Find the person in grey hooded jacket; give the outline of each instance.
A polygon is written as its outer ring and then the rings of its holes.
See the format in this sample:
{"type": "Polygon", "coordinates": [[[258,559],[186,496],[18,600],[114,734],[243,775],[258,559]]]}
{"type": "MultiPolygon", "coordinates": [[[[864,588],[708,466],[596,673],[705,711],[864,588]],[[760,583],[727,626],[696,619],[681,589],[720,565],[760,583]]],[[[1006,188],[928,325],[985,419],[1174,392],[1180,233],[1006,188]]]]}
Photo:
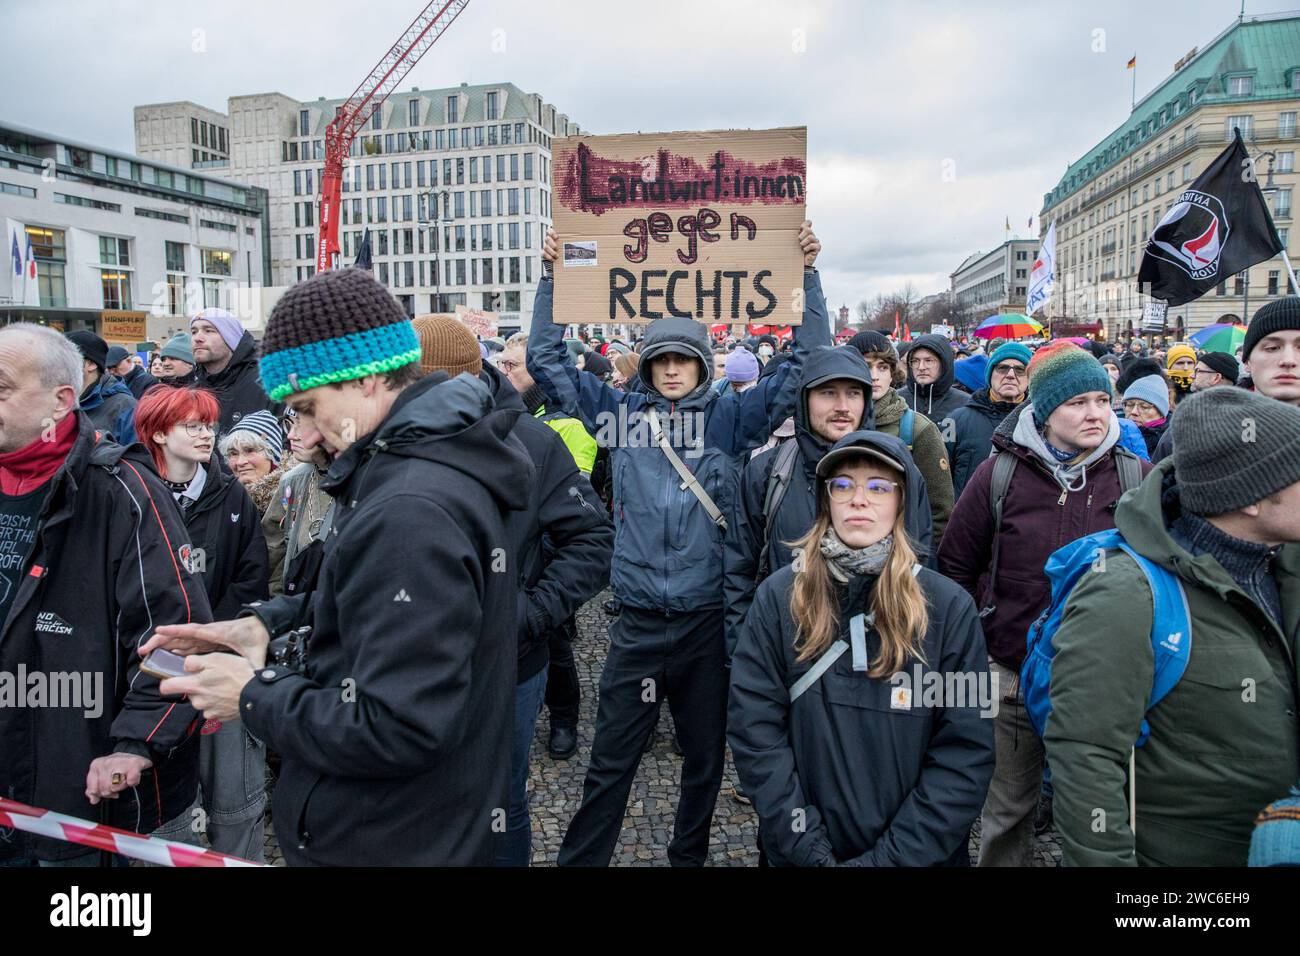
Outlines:
{"type": "MultiPolygon", "coordinates": [[[[611,585],[623,609],[611,629],[611,647],[602,673],[596,728],[581,807],[573,817],[558,856],[559,865],[607,865],[619,836],[633,779],[666,691],[684,756],[680,796],[668,859],[674,865],[702,865],[707,860],[710,825],[722,775],[725,747],[726,676],[721,569],[725,517],[733,511],[741,456],[767,439],[771,419],[782,420],[793,412],[806,351],[830,343],[829,320],[817,273],[811,268],[820,246],[807,223],[799,235],[805,261],[805,317],[795,333],[795,352],[782,368],[747,392],[720,396],[711,389],[712,358],[707,327],[689,318],[661,318],[648,325],[641,352],[641,389],[623,393],[575,367],[552,316],[552,281],[544,275],[536,298],[527,355],[527,369],[555,406],[582,419],[600,444],[611,449],[615,530],[611,585]],[[717,521],[678,472],[657,440],[651,416],[658,418],[663,437],[719,512],[717,521]]],[[[549,230],[542,251],[547,266],[557,258],[558,238],[549,230]]]]}
{"type": "Polygon", "coordinates": [[[855,432],[840,440],[817,466],[817,520],[801,541],[802,565],[790,564],[762,582],[746,619],[732,663],[728,732],[738,774],[759,816],[762,845],[770,863],[780,866],[967,866],[969,830],[982,805],[993,770],[993,721],[984,718],[997,701],[974,601],[956,583],[919,565],[906,530],[906,515],[918,505],[900,486],[920,479],[902,440],[875,432],[855,432]]]}

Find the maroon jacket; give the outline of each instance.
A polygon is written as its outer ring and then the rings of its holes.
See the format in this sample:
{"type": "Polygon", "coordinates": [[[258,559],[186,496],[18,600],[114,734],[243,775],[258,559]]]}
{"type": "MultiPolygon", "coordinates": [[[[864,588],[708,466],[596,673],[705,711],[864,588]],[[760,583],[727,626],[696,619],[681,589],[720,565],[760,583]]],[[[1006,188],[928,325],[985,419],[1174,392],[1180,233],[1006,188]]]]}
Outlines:
{"type": "MultiPolygon", "coordinates": [[[[968,591],[981,611],[992,602],[996,610],[982,621],[989,655],[1001,665],[1019,672],[1026,654],[1026,640],[1029,627],[1050,602],[1050,585],[1043,569],[1048,557],[1060,547],[1080,537],[1114,527],[1114,510],[1122,490],[1113,450],[1088,468],[1084,489],[1067,495],[1061,505],[1062,488],[1035,454],[1011,439],[1020,410],[1009,415],[993,434],[994,452],[1008,450],[1019,457],[1004,504],[996,591],[990,600],[987,591],[995,523],[990,500],[994,456],[981,463],[968,481],[952,513],[938,555],[940,571],[968,591]]],[[[1150,462],[1142,461],[1143,476],[1151,470],[1150,462]]]]}

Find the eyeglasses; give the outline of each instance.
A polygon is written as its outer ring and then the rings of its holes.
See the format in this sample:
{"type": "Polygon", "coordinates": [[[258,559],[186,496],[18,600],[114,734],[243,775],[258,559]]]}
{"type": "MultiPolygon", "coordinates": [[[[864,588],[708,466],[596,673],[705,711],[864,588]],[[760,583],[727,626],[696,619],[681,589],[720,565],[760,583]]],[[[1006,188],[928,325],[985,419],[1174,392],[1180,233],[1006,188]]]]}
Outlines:
{"type": "Polygon", "coordinates": [[[1219,374],[1213,369],[1205,368],[1197,367],[1194,372],[1195,375],[1200,375],[1219,374]]]}
{"type": "Polygon", "coordinates": [[[507,373],[507,374],[512,372],[516,369],[521,367],[525,364],[517,361],[503,360],[498,360],[497,364],[497,368],[507,373]]]}
{"type": "Polygon", "coordinates": [[[998,365],[993,368],[993,374],[1001,376],[1013,376],[1018,379],[1026,376],[1026,370],[1023,366],[1004,363],[998,365]]]}
{"type": "Polygon", "coordinates": [[[830,479],[827,483],[828,494],[833,502],[846,503],[853,500],[858,489],[864,490],[869,500],[879,502],[893,495],[898,487],[896,482],[885,479],[875,478],[869,479],[863,484],[844,476],[838,476],[830,479]]]}
{"type": "Polygon", "coordinates": [[[938,359],[927,355],[924,355],[909,359],[909,366],[913,368],[921,367],[936,366],[940,363],[938,359]]]}
{"type": "Polygon", "coordinates": [[[207,422],[184,422],[183,426],[188,437],[195,438],[202,436],[204,434],[215,434],[215,424],[207,422]]]}

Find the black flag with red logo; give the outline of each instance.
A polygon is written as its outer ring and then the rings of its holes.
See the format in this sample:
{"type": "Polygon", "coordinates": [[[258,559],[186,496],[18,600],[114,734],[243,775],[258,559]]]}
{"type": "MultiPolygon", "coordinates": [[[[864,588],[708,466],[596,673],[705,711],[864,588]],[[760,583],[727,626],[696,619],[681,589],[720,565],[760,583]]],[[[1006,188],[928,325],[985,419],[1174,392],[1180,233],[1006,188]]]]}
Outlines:
{"type": "Polygon", "coordinates": [[[1139,289],[1171,306],[1180,306],[1201,296],[1220,283],[1259,262],[1273,258],[1283,247],[1271,218],[1239,131],[1234,127],[1234,141],[1195,181],[1188,185],[1149,236],[1138,274],[1139,289]]]}

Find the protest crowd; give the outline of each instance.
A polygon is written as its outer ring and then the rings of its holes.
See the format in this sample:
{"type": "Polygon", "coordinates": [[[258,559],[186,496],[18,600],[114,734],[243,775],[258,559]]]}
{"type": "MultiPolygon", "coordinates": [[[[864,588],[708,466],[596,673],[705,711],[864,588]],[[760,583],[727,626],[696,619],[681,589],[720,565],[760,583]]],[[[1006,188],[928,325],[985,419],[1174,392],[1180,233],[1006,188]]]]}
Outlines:
{"type": "MultiPolygon", "coordinates": [[[[104,685],[99,709],[22,705],[0,695],[0,797],[262,863],[267,812],[287,865],[528,865],[531,858],[529,760],[571,760],[578,749],[579,684],[572,651],[578,608],[609,589],[611,623],[584,786],[558,854],[559,866],[610,864],[638,766],[666,701],[683,758],[668,862],[703,866],[727,759],[758,819],[762,866],[968,866],[971,829],[979,824],[978,866],[1030,866],[1035,833],[1054,826],[1068,866],[1300,865],[1300,297],[1280,297],[1254,314],[1237,355],[1178,343],[913,339],[867,330],[836,346],[816,265],[821,246],[807,221],[800,230],[803,317],[788,337],[724,334],[674,311],[625,341],[565,333],[603,316],[557,315],[552,274],[561,238],[549,231],[531,328],[504,341],[482,340],[449,316],[410,317],[365,268],[337,268],[298,282],[277,302],[259,342],[227,311],[203,309],[143,366],[96,335],[21,324],[0,327],[0,672],[96,673],[104,685]],[[550,715],[547,755],[529,753],[543,709],[550,715]]],[[[96,866],[105,855],[85,846],[0,827],[0,866],[96,866]]]]}

